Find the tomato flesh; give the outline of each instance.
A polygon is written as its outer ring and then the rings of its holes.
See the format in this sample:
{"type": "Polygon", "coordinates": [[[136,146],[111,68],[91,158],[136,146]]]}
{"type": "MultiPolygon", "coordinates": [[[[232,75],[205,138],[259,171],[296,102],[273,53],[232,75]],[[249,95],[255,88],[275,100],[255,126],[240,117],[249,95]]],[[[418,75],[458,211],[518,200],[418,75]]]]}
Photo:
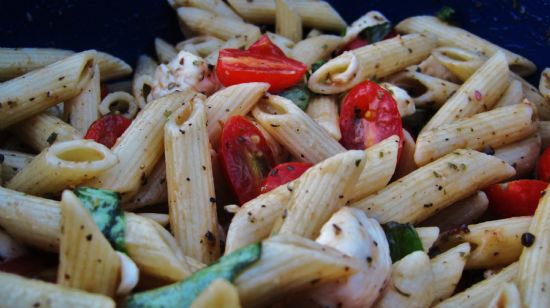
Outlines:
{"type": "Polygon", "coordinates": [[[264,34],[252,45],[248,48],[248,51],[251,52],[259,54],[268,55],[278,56],[283,57],[287,57],[284,53],[278,46],[271,42],[271,41],[268,36],[264,34]]]}
{"type": "Polygon", "coordinates": [[[537,178],[543,181],[550,182],[550,147],[549,147],[545,149],[543,153],[539,158],[537,166],[537,178]]]}
{"type": "Polygon", "coordinates": [[[226,122],[222,131],[221,140],[221,158],[223,169],[232,190],[240,204],[243,204],[259,195],[262,182],[274,165],[274,160],[271,150],[262,134],[254,124],[242,116],[233,116],[226,122]]]}
{"type": "Polygon", "coordinates": [[[342,134],[341,144],[347,149],[356,149],[363,150],[393,135],[397,135],[400,139],[399,150],[400,153],[403,142],[403,131],[401,118],[395,101],[390,93],[374,82],[366,81],[354,87],[345,97],[341,105],[340,120],[340,127],[342,134]]]}
{"type": "Polygon", "coordinates": [[[296,179],[299,177],[312,166],[312,164],[303,162],[291,162],[287,163],[283,163],[276,166],[270,171],[268,176],[266,177],[261,186],[261,193],[265,193],[296,179]]]}
{"type": "Polygon", "coordinates": [[[130,125],[132,121],[120,115],[107,115],[93,122],[90,126],[84,138],[87,139],[91,139],[106,146],[110,148],[115,144],[117,140],[126,130],[130,125]]]}
{"type": "Polygon", "coordinates": [[[549,183],[537,180],[517,180],[506,183],[491,185],[484,190],[489,200],[489,207],[492,213],[493,213],[500,218],[506,218],[520,216],[528,216],[533,215],[537,207],[542,194],[547,187],[549,183]]]}

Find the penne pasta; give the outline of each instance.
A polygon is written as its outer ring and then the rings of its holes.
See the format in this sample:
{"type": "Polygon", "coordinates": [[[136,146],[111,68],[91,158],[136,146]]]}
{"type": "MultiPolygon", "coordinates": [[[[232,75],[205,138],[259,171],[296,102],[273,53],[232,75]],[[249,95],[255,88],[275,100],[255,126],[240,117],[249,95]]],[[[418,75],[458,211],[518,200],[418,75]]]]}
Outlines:
{"type": "Polygon", "coordinates": [[[153,78],[157,65],[156,61],[149,57],[145,55],[141,55],[138,59],[132,83],[132,94],[136,100],[138,105],[140,109],[144,109],[147,102],[147,98],[152,89],[154,85],[154,81],[153,78]]]}
{"type": "Polygon", "coordinates": [[[435,243],[439,236],[440,231],[438,227],[417,227],[419,228],[415,228],[419,238],[422,243],[423,251],[427,253],[429,253],[429,252],[433,245],[435,243]]]}
{"type": "Polygon", "coordinates": [[[289,54],[290,57],[303,63],[309,67],[316,62],[328,58],[331,54],[333,52],[342,45],[343,41],[341,37],[334,35],[320,35],[297,42],[291,50],[289,54]]]}
{"type": "Polygon", "coordinates": [[[348,43],[357,37],[360,33],[362,31],[366,28],[386,23],[389,23],[389,20],[381,13],[377,11],[370,11],[356,20],[350,25],[347,27],[343,41],[346,43],[348,43]]]}
{"type": "Polygon", "coordinates": [[[539,130],[539,134],[541,138],[541,145],[542,145],[541,149],[543,150],[547,148],[550,144],[550,121],[539,121],[539,126],[538,124],[539,130]]]}
{"type": "Polygon", "coordinates": [[[435,39],[423,35],[413,34],[393,38],[346,52],[337,57],[332,59],[322,66],[311,75],[308,81],[308,86],[313,92],[323,94],[331,94],[340,93],[350,89],[361,82],[368,79],[377,79],[382,78],[399,71],[426,58],[435,46],[435,39]],[[400,59],[398,62],[393,59],[400,59]]]}
{"type": "Polygon", "coordinates": [[[229,48],[233,48],[244,49],[250,46],[260,38],[261,33],[258,27],[254,29],[250,29],[250,32],[241,34],[235,35],[235,37],[230,38],[224,43],[221,46],[218,50],[214,51],[208,55],[205,59],[206,62],[211,65],[216,65],[218,58],[219,54],[219,50],[229,48]]]}
{"type": "Polygon", "coordinates": [[[91,77],[95,61],[95,51],[86,51],[69,57],[40,69],[31,72],[19,77],[0,84],[0,92],[2,111],[0,114],[0,130],[9,126],[43,111],[62,101],[69,99],[79,94],[91,77]]]}
{"type": "Polygon", "coordinates": [[[432,16],[416,16],[405,19],[396,26],[397,31],[404,33],[421,33],[435,35],[438,41],[438,45],[442,46],[461,47],[480,53],[487,56],[492,56],[500,51],[505,55],[507,63],[510,65],[510,69],[523,76],[529,75],[536,71],[536,67],[534,63],[523,57],[494,44],[460,28],[449,25],[432,16]]]}
{"type": "Polygon", "coordinates": [[[416,146],[414,138],[411,135],[406,129],[403,129],[403,144],[400,158],[397,165],[395,173],[393,176],[394,179],[399,179],[403,177],[417,169],[418,167],[414,159],[414,154],[416,146]]]}
{"type": "Polygon", "coordinates": [[[211,283],[211,285],[196,298],[193,302],[190,308],[208,308],[213,307],[236,308],[241,308],[239,298],[238,291],[234,285],[227,281],[222,279],[218,279],[211,283]]]}
{"type": "Polygon", "coordinates": [[[514,283],[508,282],[502,285],[499,290],[497,294],[496,294],[488,305],[488,307],[493,308],[503,307],[510,308],[518,308],[522,307],[520,294],[517,287],[514,283]]]}
{"type": "Polygon", "coordinates": [[[35,195],[56,194],[67,188],[76,186],[98,175],[112,167],[118,162],[118,158],[107,148],[103,145],[90,140],[74,140],[70,141],[57,143],[48,148],[35,157],[30,163],[14,176],[6,185],[7,188],[35,195]]]}
{"type": "Polygon", "coordinates": [[[99,112],[104,116],[108,114],[119,114],[127,118],[132,119],[137,115],[138,109],[139,107],[133,96],[128,93],[119,91],[110,93],[102,100],[99,106],[99,112]]]}
{"type": "Polygon", "coordinates": [[[169,224],[169,216],[168,214],[152,213],[139,213],[138,215],[149,219],[152,220],[157,223],[163,227],[167,227],[169,224]]]}
{"type": "Polygon", "coordinates": [[[5,150],[0,150],[0,159],[2,167],[0,175],[0,178],[5,182],[9,181],[18,172],[30,163],[35,157],[32,155],[20,152],[5,150]]]}
{"type": "Polygon", "coordinates": [[[480,111],[489,110],[495,105],[498,99],[507,88],[509,84],[508,78],[501,78],[501,76],[505,76],[509,73],[505,57],[503,53],[497,52],[493,57],[483,64],[457,91],[438,111],[423,128],[423,132],[454,121],[474,115],[480,111]]]}
{"type": "Polygon", "coordinates": [[[338,106],[337,98],[334,96],[323,96],[319,95],[310,99],[307,107],[306,112],[315,122],[329,133],[331,137],[336,140],[340,140],[342,136],[341,135],[340,127],[339,123],[338,106]]]}
{"type": "Polygon", "coordinates": [[[454,83],[462,83],[463,80],[459,78],[451,71],[445,66],[440,63],[434,55],[440,48],[437,48],[432,51],[430,56],[417,65],[414,65],[407,68],[408,71],[413,71],[444,80],[454,83]]]}
{"type": "Polygon", "coordinates": [[[452,295],[462,275],[467,258],[468,259],[470,252],[470,244],[467,243],[463,243],[437,256],[430,260],[433,276],[433,282],[434,300],[431,304],[439,303],[452,295]]]}
{"type": "Polygon", "coordinates": [[[302,40],[303,33],[301,17],[291,8],[286,0],[275,0],[276,7],[275,18],[276,30],[277,34],[281,35],[295,42],[302,40]]]}
{"type": "Polygon", "coordinates": [[[112,190],[121,194],[123,203],[131,199],[137,192],[142,183],[146,182],[147,178],[156,164],[161,159],[163,151],[163,127],[171,113],[183,104],[188,103],[196,99],[201,101],[204,96],[197,94],[191,90],[183,92],[177,92],[163,97],[153,101],[147,105],[145,109],[140,112],[136,118],[113,147],[111,151],[121,159],[117,164],[105,172],[101,173],[98,177],[86,183],[87,186],[112,190]]]}
{"type": "Polygon", "coordinates": [[[313,29],[310,30],[306,36],[306,39],[312,38],[323,34],[323,32],[321,30],[313,28],[313,29]]]}
{"type": "Polygon", "coordinates": [[[545,68],[541,75],[541,77],[539,83],[539,90],[542,95],[546,98],[547,102],[550,102],[550,68],[545,68]]]}
{"type": "Polygon", "coordinates": [[[440,47],[432,50],[432,56],[435,61],[451,72],[461,80],[464,81],[468,79],[475,71],[481,67],[486,60],[476,52],[456,47],[440,47]]]}
{"type": "Polygon", "coordinates": [[[457,149],[464,148],[468,148],[476,150],[480,150],[486,147],[496,148],[522,140],[536,132],[538,127],[536,110],[534,106],[528,102],[500,108],[477,114],[465,119],[461,119],[449,124],[440,125],[436,128],[429,130],[425,130],[418,135],[414,156],[416,164],[421,166],[434,160],[457,149]]]}
{"type": "Polygon", "coordinates": [[[346,151],[338,142],[331,138],[329,134],[291,101],[285,98],[274,95],[270,95],[265,99],[261,100],[252,111],[253,116],[258,122],[265,129],[298,160],[312,163],[316,163],[341,152],[346,151]]]}
{"type": "Polygon", "coordinates": [[[64,103],[64,113],[69,122],[69,124],[82,134],[86,133],[91,124],[99,118],[99,110],[101,99],[101,94],[100,71],[97,62],[94,66],[92,76],[89,82],[84,87],[80,94],[64,103]]]}
{"type": "Polygon", "coordinates": [[[523,89],[520,81],[516,80],[512,80],[509,85],[507,89],[493,108],[498,108],[518,104],[522,101],[524,96],[523,89]]]}
{"type": "Polygon", "coordinates": [[[175,8],[183,6],[189,6],[198,8],[209,11],[217,15],[232,18],[238,20],[242,20],[242,18],[231,9],[224,1],[220,0],[171,0],[168,2],[173,2],[172,5],[175,8]]]}
{"type": "Polygon", "coordinates": [[[541,138],[539,134],[534,134],[518,142],[501,147],[494,150],[494,156],[505,161],[517,170],[515,178],[519,179],[528,177],[534,169],[541,150],[541,138]]]}
{"type": "Polygon", "coordinates": [[[148,206],[157,204],[166,203],[167,199],[166,170],[165,159],[161,159],[155,166],[147,179],[147,182],[142,185],[137,194],[127,203],[122,204],[122,207],[126,210],[131,211],[148,206]]]}
{"type": "Polygon", "coordinates": [[[282,35],[268,31],[266,33],[268,37],[272,42],[274,44],[278,47],[283,51],[285,55],[290,55],[291,51],[295,44],[296,43],[292,40],[282,35]]]}
{"type": "Polygon", "coordinates": [[[178,43],[175,47],[178,51],[178,52],[184,50],[194,54],[201,57],[206,57],[213,52],[220,49],[224,43],[224,41],[212,36],[203,35],[201,36],[197,36],[178,43]]]}
{"type": "Polygon", "coordinates": [[[398,110],[401,117],[405,117],[411,115],[415,113],[416,109],[415,105],[410,95],[403,89],[397,86],[390,83],[385,82],[380,85],[389,92],[395,101],[397,105],[398,110]]]}
{"type": "Polygon", "coordinates": [[[0,230],[0,257],[3,263],[22,257],[29,255],[28,249],[20,243],[20,242],[13,238],[2,230],[0,230]]]}
{"type": "Polygon", "coordinates": [[[155,46],[155,50],[159,63],[167,63],[177,56],[178,52],[174,46],[162,39],[157,37],[154,42],[155,46]]]}
{"type": "Polygon", "coordinates": [[[472,194],[477,190],[493,183],[497,183],[514,175],[516,171],[504,161],[473,150],[457,150],[437,160],[420,168],[397,181],[392,183],[382,190],[370,196],[352,203],[351,206],[365,210],[369,216],[377,219],[382,223],[390,221],[417,223],[452,204],[472,194]]]}
{"type": "Polygon", "coordinates": [[[126,63],[122,60],[107,53],[97,51],[96,56],[96,61],[100,69],[101,79],[103,81],[120,78],[131,74],[132,70],[131,66],[126,63]]]}

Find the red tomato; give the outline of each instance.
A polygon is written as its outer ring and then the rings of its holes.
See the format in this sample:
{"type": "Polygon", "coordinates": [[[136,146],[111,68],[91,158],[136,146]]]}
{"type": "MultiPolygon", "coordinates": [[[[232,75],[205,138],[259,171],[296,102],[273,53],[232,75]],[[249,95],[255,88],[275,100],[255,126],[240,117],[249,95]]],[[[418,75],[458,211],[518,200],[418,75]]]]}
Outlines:
{"type": "Polygon", "coordinates": [[[262,182],[274,165],[274,161],[271,150],[264,137],[260,131],[248,120],[242,116],[232,116],[225,124],[222,131],[221,140],[221,160],[225,174],[240,204],[243,204],[259,195],[262,182]]]}
{"type": "Polygon", "coordinates": [[[506,183],[491,185],[484,190],[489,200],[489,207],[494,214],[501,218],[506,218],[520,216],[528,216],[533,215],[538,205],[541,196],[543,192],[548,186],[547,182],[536,180],[517,180],[506,183]]]}
{"type": "Polygon", "coordinates": [[[276,166],[270,171],[268,176],[266,177],[261,186],[261,193],[265,193],[274,189],[281,185],[285,184],[299,177],[307,170],[313,165],[309,163],[299,162],[290,162],[288,163],[283,163],[276,166]]]}
{"type": "Polygon", "coordinates": [[[365,149],[395,134],[400,137],[399,151],[401,151],[403,139],[402,121],[395,101],[390,93],[374,82],[369,81],[365,81],[354,87],[344,98],[341,106],[340,119],[340,127],[342,135],[341,144],[348,149],[365,149]]]}
{"type": "Polygon", "coordinates": [[[344,51],[348,51],[353,50],[358,48],[363,47],[370,44],[369,41],[363,38],[358,36],[347,44],[342,48],[342,52],[344,51]]]}
{"type": "Polygon", "coordinates": [[[110,148],[114,145],[118,137],[120,137],[131,124],[131,120],[128,119],[120,115],[107,115],[93,122],[90,126],[84,138],[87,139],[92,139],[97,142],[102,144],[110,148]]]}
{"type": "Polygon", "coordinates": [[[269,91],[276,92],[289,88],[301,81],[307,70],[307,66],[300,62],[281,55],[282,51],[272,44],[267,37],[262,37],[259,41],[254,44],[252,49],[247,50],[231,49],[224,49],[220,51],[216,68],[216,73],[219,80],[224,86],[228,86],[242,83],[253,82],[268,82],[271,86],[269,91]]]}
{"type": "Polygon", "coordinates": [[[101,83],[100,86],[100,96],[102,100],[109,94],[109,91],[107,85],[105,83],[101,83]]]}
{"type": "Polygon", "coordinates": [[[537,168],[537,178],[543,181],[550,182],[550,147],[548,147],[539,158],[537,168]]]}

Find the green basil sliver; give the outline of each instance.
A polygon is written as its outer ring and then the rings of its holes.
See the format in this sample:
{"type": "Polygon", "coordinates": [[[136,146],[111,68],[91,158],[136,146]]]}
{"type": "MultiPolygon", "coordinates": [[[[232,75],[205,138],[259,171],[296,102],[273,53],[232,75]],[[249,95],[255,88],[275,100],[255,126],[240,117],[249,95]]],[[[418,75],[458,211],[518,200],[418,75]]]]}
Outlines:
{"type": "Polygon", "coordinates": [[[305,84],[301,84],[299,85],[279,93],[279,95],[288,99],[295,103],[299,108],[305,111],[308,105],[310,97],[310,93],[309,90],[305,84]]]}
{"type": "Polygon", "coordinates": [[[409,224],[402,224],[394,222],[388,222],[383,226],[389,246],[391,258],[394,263],[398,261],[409,254],[415,251],[423,250],[422,243],[413,225],[409,224]]]}
{"type": "Polygon", "coordinates": [[[390,23],[389,22],[385,22],[385,23],[378,24],[368,27],[367,27],[360,32],[358,36],[366,40],[371,44],[381,41],[392,31],[392,27],[390,23]]]}

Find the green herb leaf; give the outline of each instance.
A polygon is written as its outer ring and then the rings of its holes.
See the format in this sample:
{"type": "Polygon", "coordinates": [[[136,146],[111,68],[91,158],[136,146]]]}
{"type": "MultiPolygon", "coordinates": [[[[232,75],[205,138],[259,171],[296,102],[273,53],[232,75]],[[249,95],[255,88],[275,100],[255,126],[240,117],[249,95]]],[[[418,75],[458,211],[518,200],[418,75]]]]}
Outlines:
{"type": "Polygon", "coordinates": [[[195,273],[187,279],[171,285],[148,291],[133,294],[127,299],[126,308],[141,307],[190,307],[193,301],[214,281],[218,279],[224,279],[231,282],[244,270],[253,263],[260,259],[261,253],[261,244],[257,243],[245,247],[221,258],[218,262],[211,265],[195,273]]]}
{"type": "Polygon", "coordinates": [[[436,13],[436,17],[442,21],[448,22],[452,20],[454,16],[455,12],[455,11],[452,7],[446,6],[444,6],[441,10],[436,13]]]}
{"type": "Polygon", "coordinates": [[[46,140],[49,145],[52,145],[56,140],[58,136],[59,135],[55,132],[53,132],[48,136],[47,140],[46,140]]]}
{"type": "Polygon", "coordinates": [[[80,199],[84,206],[90,213],[94,221],[103,234],[115,249],[122,252],[126,252],[125,239],[124,233],[125,227],[125,217],[120,205],[120,197],[118,193],[112,191],[87,187],[80,187],[75,190],[76,196],[80,199]]]}
{"type": "Polygon", "coordinates": [[[280,93],[279,94],[279,95],[288,99],[292,101],[300,108],[305,111],[308,105],[310,97],[310,92],[306,85],[305,84],[301,84],[280,93]]]}
{"type": "Polygon", "coordinates": [[[371,44],[378,42],[382,40],[391,32],[392,28],[391,24],[388,22],[384,22],[386,23],[378,24],[374,25],[366,28],[361,31],[358,36],[366,40],[371,44]]]}
{"type": "Polygon", "coordinates": [[[390,250],[390,254],[393,262],[395,263],[407,255],[415,251],[419,250],[423,250],[422,243],[414,227],[410,224],[402,224],[394,222],[389,222],[382,226],[386,234],[390,250]]]}

